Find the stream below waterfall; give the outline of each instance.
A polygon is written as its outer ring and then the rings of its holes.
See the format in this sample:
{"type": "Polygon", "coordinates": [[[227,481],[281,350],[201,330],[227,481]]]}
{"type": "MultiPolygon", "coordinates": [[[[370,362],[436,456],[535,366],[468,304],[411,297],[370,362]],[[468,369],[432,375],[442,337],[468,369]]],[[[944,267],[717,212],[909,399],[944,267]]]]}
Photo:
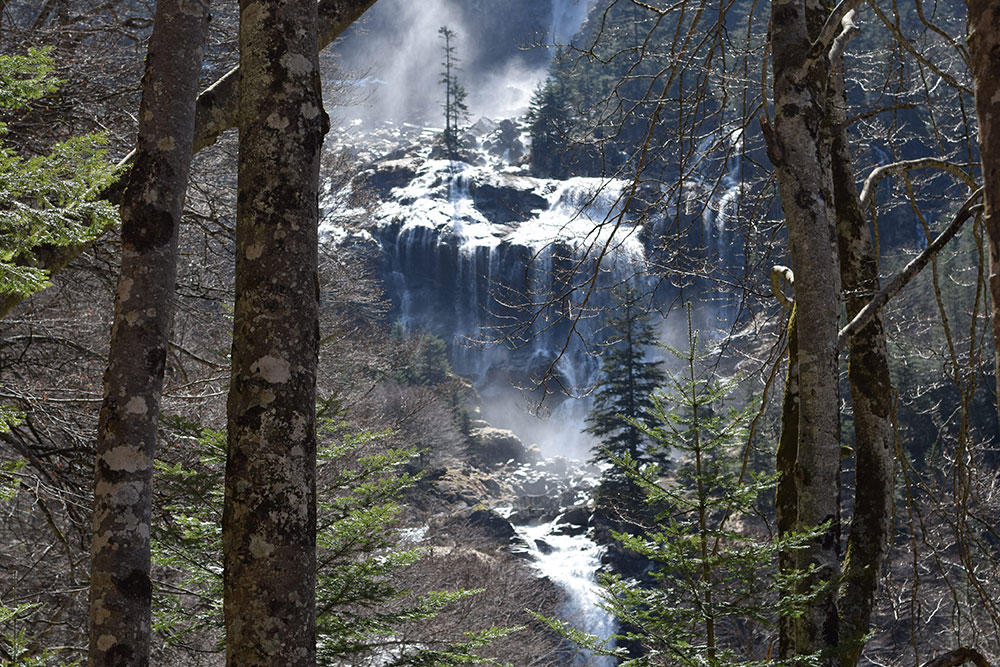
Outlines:
{"type": "MultiPolygon", "coordinates": [[[[557,457],[523,465],[511,475],[511,481],[519,494],[513,507],[496,508],[494,512],[509,520],[521,545],[514,549],[530,561],[533,568],[562,591],[564,599],[557,618],[575,629],[607,640],[616,630],[615,618],[599,606],[602,598],[596,576],[604,550],[589,534],[592,510],[592,495],[601,471],[593,465],[561,457],[557,457]]],[[[572,664],[596,667],[609,667],[618,663],[615,659],[579,650],[572,664]]]]}
{"type": "MultiPolygon", "coordinates": [[[[525,540],[534,566],[540,573],[562,589],[565,595],[565,601],[560,614],[560,620],[567,622],[577,630],[600,637],[605,640],[614,633],[616,626],[614,618],[599,606],[600,600],[599,587],[596,580],[596,572],[600,564],[601,548],[585,534],[576,535],[560,534],[565,527],[556,521],[543,524],[515,527],[518,536],[525,540]]],[[[615,659],[603,656],[594,656],[581,652],[574,664],[601,667],[616,665],[615,659]]]]}

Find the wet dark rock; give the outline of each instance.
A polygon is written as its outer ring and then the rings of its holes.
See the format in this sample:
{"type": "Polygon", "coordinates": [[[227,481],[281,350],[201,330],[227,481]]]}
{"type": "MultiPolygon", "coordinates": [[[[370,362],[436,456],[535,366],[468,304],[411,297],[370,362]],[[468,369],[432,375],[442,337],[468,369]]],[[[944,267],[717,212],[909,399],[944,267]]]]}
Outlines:
{"type": "Polygon", "coordinates": [[[469,525],[482,530],[489,538],[500,540],[509,540],[515,536],[515,531],[511,523],[492,510],[478,509],[472,511],[467,520],[469,525]]]}
{"type": "Polygon", "coordinates": [[[524,189],[508,185],[478,184],[470,191],[476,208],[491,222],[495,224],[507,224],[524,220],[532,217],[534,211],[548,209],[548,203],[546,199],[529,189],[524,189]]]}
{"type": "Polygon", "coordinates": [[[527,509],[521,509],[516,511],[510,515],[509,520],[513,525],[529,525],[537,523],[546,515],[547,511],[539,508],[529,508],[527,509]]]}
{"type": "Polygon", "coordinates": [[[548,554],[552,553],[553,549],[548,543],[541,539],[535,539],[534,541],[537,548],[540,553],[544,554],[548,554]]]}
{"type": "Polygon", "coordinates": [[[576,536],[585,534],[587,530],[586,526],[580,526],[569,524],[560,524],[554,529],[553,534],[558,535],[576,536]]]}
{"type": "Polygon", "coordinates": [[[495,480],[491,478],[487,478],[482,480],[482,482],[486,489],[496,494],[502,493],[502,488],[499,483],[495,480]]]}
{"type": "Polygon", "coordinates": [[[566,524],[578,527],[586,528],[589,522],[591,513],[589,509],[585,506],[575,506],[569,508],[561,514],[557,521],[560,524],[566,524]]]}
{"type": "Polygon", "coordinates": [[[534,559],[533,550],[524,540],[516,536],[511,542],[509,546],[509,552],[513,555],[529,561],[534,559]]]}
{"type": "Polygon", "coordinates": [[[418,168],[421,162],[417,160],[404,158],[380,161],[374,168],[362,175],[363,184],[373,191],[379,198],[389,198],[392,189],[406,186],[416,177],[418,168]]]}
{"type": "Polygon", "coordinates": [[[432,159],[449,159],[475,165],[483,163],[482,156],[475,150],[475,146],[468,146],[460,145],[454,150],[450,150],[442,144],[437,144],[431,150],[429,156],[432,159]]]}
{"type": "MultiPolygon", "coordinates": [[[[521,485],[520,489],[525,498],[536,498],[539,496],[545,496],[553,486],[549,480],[545,478],[536,478],[525,480],[521,485]]],[[[546,497],[546,501],[543,501],[546,506],[558,504],[558,499],[553,497],[546,497]]]]}

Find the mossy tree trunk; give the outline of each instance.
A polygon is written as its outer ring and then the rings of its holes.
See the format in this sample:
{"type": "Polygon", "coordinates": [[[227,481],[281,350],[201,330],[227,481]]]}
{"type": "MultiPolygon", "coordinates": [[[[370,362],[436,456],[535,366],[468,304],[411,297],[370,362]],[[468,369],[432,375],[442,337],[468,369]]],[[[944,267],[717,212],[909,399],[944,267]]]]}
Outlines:
{"type": "MultiPolygon", "coordinates": [[[[984,217],[987,234],[990,265],[989,283],[992,305],[991,311],[997,393],[1000,398],[1000,312],[1000,0],[968,0],[968,11],[970,31],[969,42],[972,72],[975,90],[985,207],[984,217]]],[[[1000,415],[1000,400],[998,400],[998,415],[1000,415]]]]}
{"type": "MultiPolygon", "coordinates": [[[[889,550],[894,483],[894,454],[892,438],[891,409],[892,392],[886,339],[880,312],[849,341],[849,363],[848,378],[853,415],[855,462],[854,508],[852,515],[838,603],[841,625],[841,667],[853,667],[857,663],[870,622],[879,577],[889,550]]],[[[878,262],[870,229],[858,195],[847,129],[847,100],[842,59],[832,64],[827,105],[828,123],[832,130],[832,163],[841,275],[848,322],[879,292],[878,262]]]]}
{"type": "MultiPolygon", "coordinates": [[[[791,311],[787,327],[787,343],[788,359],[781,419],[781,432],[776,454],[776,471],[778,475],[775,502],[777,524],[779,535],[786,536],[794,533],[797,516],[797,486],[795,480],[795,466],[797,457],[799,388],[798,375],[798,350],[795,307],[791,311]]],[[[779,629],[779,659],[786,660],[794,656],[794,625],[792,615],[782,614],[778,618],[779,629]]],[[[788,549],[783,549],[778,556],[779,572],[786,573],[795,569],[794,553],[788,549]]]]}
{"type": "Polygon", "coordinates": [[[150,528],[152,501],[152,476],[162,387],[174,298],[178,229],[182,213],[192,152],[196,95],[208,22],[208,1],[161,0],[157,3],[144,74],[136,157],[122,205],[122,257],[97,441],[91,559],[89,665],[148,665],[151,629],[150,528]]]}
{"type": "Polygon", "coordinates": [[[801,617],[781,619],[780,650],[782,658],[816,653],[823,665],[855,665],[869,627],[878,574],[888,553],[894,473],[890,415],[891,390],[885,336],[879,315],[850,340],[849,380],[855,427],[856,465],[855,506],[842,573],[839,555],[839,402],[837,394],[837,333],[842,285],[849,318],[853,318],[878,291],[877,257],[856,188],[848,137],[843,52],[857,30],[851,1],[831,9],[797,2],[772,4],[775,130],[768,133],[768,151],[776,167],[783,206],[788,222],[791,255],[796,275],[796,312],[790,330],[790,369],[778,456],[779,486],[776,500],[780,533],[784,535],[830,523],[825,531],[803,552],[782,554],[782,570],[818,568],[795,592],[802,594],[824,582],[830,584],[811,600],[801,617]]]}
{"type": "Polygon", "coordinates": [[[774,126],[764,123],[769,158],[774,165],[789,236],[789,252],[795,274],[795,328],[797,348],[797,416],[786,408],[779,464],[782,473],[777,500],[778,523],[787,531],[821,531],[783,559],[782,567],[810,573],[797,582],[794,594],[811,596],[800,615],[782,620],[780,653],[783,657],[816,655],[822,665],[837,665],[840,633],[835,583],[840,575],[839,530],[840,439],[837,341],[841,289],[831,148],[833,129],[828,123],[826,95],[831,62],[845,41],[841,23],[850,6],[839,7],[836,15],[803,0],[774,0],[771,7],[771,35],[774,126]]]}
{"type": "Polygon", "coordinates": [[[223,525],[225,623],[228,665],[315,665],[315,478],[316,458],[315,411],[318,328],[317,238],[319,156],[328,121],[322,106],[318,62],[317,12],[314,0],[240,0],[240,95],[235,300],[231,382],[228,400],[228,448],[223,525]]]}

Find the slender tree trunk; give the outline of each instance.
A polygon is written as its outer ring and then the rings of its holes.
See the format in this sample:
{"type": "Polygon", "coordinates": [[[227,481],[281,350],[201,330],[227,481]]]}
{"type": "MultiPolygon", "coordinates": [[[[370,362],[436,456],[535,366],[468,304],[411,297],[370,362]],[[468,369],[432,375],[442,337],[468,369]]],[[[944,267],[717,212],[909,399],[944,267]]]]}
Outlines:
{"type": "Polygon", "coordinates": [[[151,485],[161,393],[172,312],[176,272],[177,240],[192,152],[196,94],[208,21],[208,1],[161,0],[157,4],[144,77],[136,158],[122,206],[122,259],[115,304],[115,312],[97,441],[91,568],[89,665],[146,665],[149,661],[151,608],[150,551],[151,485]]]}
{"type": "MultiPolygon", "coordinates": [[[[778,477],[775,500],[777,527],[780,536],[786,536],[794,532],[797,518],[797,486],[795,482],[795,470],[798,442],[799,400],[797,327],[795,309],[793,305],[787,327],[787,339],[788,361],[781,415],[781,432],[776,454],[776,470],[778,477]]],[[[780,614],[778,621],[779,642],[779,660],[788,660],[794,656],[794,617],[789,614],[780,614]]],[[[794,551],[783,549],[778,555],[778,566],[780,572],[789,572],[795,569],[794,551]]]]}
{"type": "MultiPolygon", "coordinates": [[[[892,444],[891,401],[892,393],[887,346],[880,312],[849,341],[849,383],[855,435],[855,499],[839,601],[842,641],[841,666],[852,667],[857,663],[870,622],[879,575],[889,550],[894,482],[894,453],[892,444]]],[[[828,101],[829,125],[834,128],[832,159],[840,264],[848,321],[854,318],[879,290],[878,263],[867,219],[860,205],[846,127],[847,106],[842,63],[834,63],[828,101]]]]}
{"type": "Polygon", "coordinates": [[[970,30],[969,42],[979,128],[979,142],[982,164],[985,210],[985,221],[990,262],[989,281],[992,305],[991,309],[998,411],[1000,417],[1000,73],[1000,0],[968,0],[968,11],[970,30]]]}
{"type": "MultiPolygon", "coordinates": [[[[193,148],[195,152],[213,144],[221,134],[237,125],[239,68],[238,66],[219,79],[198,96],[196,114],[195,137],[193,148]]],[[[375,0],[320,0],[318,7],[320,26],[320,45],[323,49],[342,33],[368,9],[375,4],[375,0]]],[[[90,243],[65,246],[41,245],[28,255],[18,257],[14,260],[21,265],[42,268],[52,273],[60,271],[89,247],[90,243]]],[[[25,298],[20,294],[1,294],[0,299],[0,317],[4,317],[25,298]]],[[[110,201],[117,202],[122,193],[120,187],[113,186],[101,195],[110,201]]]]}
{"type": "Polygon", "coordinates": [[[768,154],[774,164],[788,230],[790,253],[796,278],[795,289],[799,397],[795,459],[790,474],[795,493],[783,493],[778,502],[794,501],[794,506],[779,507],[779,521],[798,530],[825,529],[791,556],[799,571],[815,568],[797,586],[797,594],[815,593],[800,615],[789,622],[781,636],[781,655],[819,654],[820,664],[836,665],[839,627],[834,583],[839,575],[839,401],[836,345],[840,310],[840,272],[836,241],[836,220],[824,93],[827,74],[825,48],[817,55],[812,44],[818,33],[811,29],[805,0],[776,0],[772,3],[771,34],[775,124],[773,130],[767,127],[768,154]]]}
{"type": "Polygon", "coordinates": [[[319,155],[328,120],[322,106],[318,64],[316,3],[312,0],[240,0],[240,90],[236,280],[231,383],[228,404],[228,447],[223,524],[225,622],[228,665],[315,665],[315,391],[318,344],[317,232],[319,155]]]}

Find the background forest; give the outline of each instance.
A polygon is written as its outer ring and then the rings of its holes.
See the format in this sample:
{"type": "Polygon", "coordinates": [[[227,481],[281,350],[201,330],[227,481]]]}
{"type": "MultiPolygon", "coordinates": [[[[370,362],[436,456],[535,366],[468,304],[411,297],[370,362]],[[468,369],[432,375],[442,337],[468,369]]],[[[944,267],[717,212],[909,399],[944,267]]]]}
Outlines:
{"type": "Polygon", "coordinates": [[[741,664],[990,665],[1000,662],[1000,562],[997,381],[996,174],[990,105],[999,106],[1000,5],[947,0],[807,2],[584,0],[295,0],[249,3],[183,1],[0,0],[0,534],[0,664],[648,665],[741,664]]]}

